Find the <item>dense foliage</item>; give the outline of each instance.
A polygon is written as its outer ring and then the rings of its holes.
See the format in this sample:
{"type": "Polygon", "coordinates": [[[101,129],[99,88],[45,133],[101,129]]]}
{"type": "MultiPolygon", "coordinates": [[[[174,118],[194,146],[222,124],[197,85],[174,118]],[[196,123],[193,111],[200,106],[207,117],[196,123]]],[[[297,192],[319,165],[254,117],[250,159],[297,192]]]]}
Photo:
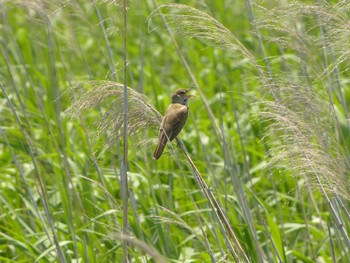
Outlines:
{"type": "Polygon", "coordinates": [[[171,5],[170,1],[25,0],[0,0],[1,57],[0,62],[0,262],[299,262],[350,262],[349,157],[350,129],[348,108],[350,104],[349,76],[350,36],[350,5],[348,1],[284,1],[184,0],[171,5]],[[190,116],[180,136],[182,141],[170,143],[159,161],[152,160],[161,118],[170,102],[171,95],[176,89],[189,87],[196,96],[190,103],[190,116]]]}

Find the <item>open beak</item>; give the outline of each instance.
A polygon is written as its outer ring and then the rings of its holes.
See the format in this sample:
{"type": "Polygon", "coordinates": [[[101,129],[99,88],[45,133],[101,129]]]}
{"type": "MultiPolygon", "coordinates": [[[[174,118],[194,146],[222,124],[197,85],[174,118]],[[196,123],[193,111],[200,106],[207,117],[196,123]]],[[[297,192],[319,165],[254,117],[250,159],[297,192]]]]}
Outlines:
{"type": "Polygon", "coordinates": [[[187,93],[190,92],[191,89],[188,89],[186,92],[186,97],[189,98],[197,97],[197,96],[189,94],[187,93]]]}

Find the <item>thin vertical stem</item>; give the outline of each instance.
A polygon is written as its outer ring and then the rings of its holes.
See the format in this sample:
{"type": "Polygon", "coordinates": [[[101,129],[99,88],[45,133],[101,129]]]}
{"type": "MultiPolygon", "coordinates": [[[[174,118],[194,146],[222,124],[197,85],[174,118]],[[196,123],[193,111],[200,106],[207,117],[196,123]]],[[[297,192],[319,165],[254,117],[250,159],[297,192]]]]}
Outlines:
{"type": "MultiPolygon", "coordinates": [[[[124,103],[123,108],[124,110],[123,115],[124,119],[123,140],[123,155],[121,169],[122,202],[123,214],[123,234],[126,235],[128,231],[128,185],[127,168],[128,146],[128,132],[127,128],[128,124],[128,98],[127,75],[127,0],[124,0],[123,5],[123,27],[124,31],[123,38],[123,47],[124,75],[123,74],[124,82],[124,103]]],[[[123,261],[124,263],[128,262],[127,241],[126,239],[123,239],[123,261]]]]}

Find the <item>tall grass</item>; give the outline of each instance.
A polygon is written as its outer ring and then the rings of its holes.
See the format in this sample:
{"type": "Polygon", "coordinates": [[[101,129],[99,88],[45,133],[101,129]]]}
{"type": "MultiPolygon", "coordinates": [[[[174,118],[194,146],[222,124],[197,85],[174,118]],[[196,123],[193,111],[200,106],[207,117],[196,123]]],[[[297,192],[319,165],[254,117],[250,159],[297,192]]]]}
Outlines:
{"type": "Polygon", "coordinates": [[[67,2],[37,1],[5,1],[1,1],[1,46],[0,144],[1,180],[0,259],[5,262],[132,262],[349,262],[349,157],[347,145],[349,141],[347,62],[349,58],[348,1],[310,3],[265,1],[260,6],[251,1],[207,1],[205,6],[191,0],[187,5],[150,1],[71,1],[67,2]],[[174,89],[191,86],[198,97],[190,103],[190,117],[177,143],[169,144],[162,158],[156,162],[151,158],[156,142],[158,126],[174,89]]]}

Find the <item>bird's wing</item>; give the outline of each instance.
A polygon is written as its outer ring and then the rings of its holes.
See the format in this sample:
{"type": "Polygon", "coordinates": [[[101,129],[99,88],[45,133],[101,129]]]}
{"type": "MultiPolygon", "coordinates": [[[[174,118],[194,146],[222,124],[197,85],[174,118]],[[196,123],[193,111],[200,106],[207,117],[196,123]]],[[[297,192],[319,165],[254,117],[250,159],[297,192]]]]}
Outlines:
{"type": "Polygon", "coordinates": [[[167,143],[168,139],[165,133],[162,129],[160,129],[158,141],[157,147],[154,152],[153,157],[156,160],[158,160],[162,154],[167,143]]]}
{"type": "Polygon", "coordinates": [[[188,116],[188,107],[184,105],[180,104],[171,104],[165,114],[164,119],[161,126],[161,131],[162,129],[166,134],[170,141],[171,141],[179,134],[187,120],[188,116]]]}

